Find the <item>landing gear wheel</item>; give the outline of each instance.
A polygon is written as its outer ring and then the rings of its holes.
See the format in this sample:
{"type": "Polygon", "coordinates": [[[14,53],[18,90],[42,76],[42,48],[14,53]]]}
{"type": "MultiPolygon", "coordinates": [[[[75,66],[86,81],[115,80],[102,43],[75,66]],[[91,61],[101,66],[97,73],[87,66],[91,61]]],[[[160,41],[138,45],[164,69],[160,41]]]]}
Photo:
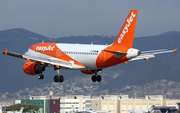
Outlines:
{"type": "Polygon", "coordinates": [[[42,75],[38,75],[38,79],[44,79],[44,76],[42,75]]]}
{"type": "Polygon", "coordinates": [[[96,77],[97,79],[96,75],[93,75],[91,79],[93,81],[91,82],[96,82],[96,77]]]}
{"type": "Polygon", "coordinates": [[[96,80],[97,82],[101,82],[101,75],[97,75],[96,80]]]}
{"type": "Polygon", "coordinates": [[[64,78],[61,74],[59,77],[59,82],[63,82],[64,80],[64,78]]]}
{"type": "Polygon", "coordinates": [[[56,76],[58,75],[54,76],[54,82],[58,82],[58,76],[56,76]]]}

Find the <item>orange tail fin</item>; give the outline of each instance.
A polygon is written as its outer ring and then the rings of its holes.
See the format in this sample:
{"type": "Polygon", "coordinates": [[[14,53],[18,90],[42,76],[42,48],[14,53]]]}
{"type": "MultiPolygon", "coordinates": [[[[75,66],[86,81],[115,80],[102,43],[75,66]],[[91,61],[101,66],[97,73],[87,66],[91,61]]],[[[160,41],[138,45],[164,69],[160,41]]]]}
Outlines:
{"type": "Polygon", "coordinates": [[[112,46],[116,46],[117,47],[124,46],[128,48],[132,48],[134,35],[136,22],[138,10],[131,10],[124,23],[116,39],[112,45],[112,46]]]}

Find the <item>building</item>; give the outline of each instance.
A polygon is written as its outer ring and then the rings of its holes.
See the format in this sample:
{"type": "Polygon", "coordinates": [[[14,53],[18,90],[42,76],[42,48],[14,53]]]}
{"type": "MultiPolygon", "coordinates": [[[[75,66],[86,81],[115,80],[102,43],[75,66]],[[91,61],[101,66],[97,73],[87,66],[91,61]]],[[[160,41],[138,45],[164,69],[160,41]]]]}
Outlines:
{"type": "MultiPolygon", "coordinates": [[[[60,107],[60,100],[58,99],[49,99],[48,97],[44,96],[30,96],[28,100],[21,100],[21,103],[28,104],[34,104],[38,105],[39,108],[38,113],[59,113],[60,107]]],[[[31,110],[30,112],[32,112],[31,110]]]]}
{"type": "Polygon", "coordinates": [[[90,96],[76,95],[67,95],[69,96],[61,97],[60,100],[60,107],[61,105],[60,110],[60,112],[63,113],[67,113],[71,111],[72,111],[72,105],[74,105],[76,109],[83,109],[81,110],[85,109],[89,109],[91,107],[90,104],[91,106],[91,101],[89,100],[91,100],[90,96]]]}
{"type": "Polygon", "coordinates": [[[136,99],[132,98],[128,98],[130,97],[127,95],[104,95],[96,96],[90,97],[92,96],[74,95],[68,95],[66,96],[51,96],[53,97],[45,96],[30,96],[28,100],[21,100],[21,103],[28,103],[26,104],[32,103],[38,105],[40,109],[39,109],[38,113],[70,113],[68,112],[72,111],[72,105],[74,105],[76,109],[83,109],[88,110],[91,108],[96,111],[110,111],[113,113],[131,113],[129,112],[133,109],[131,108],[138,110],[148,110],[153,104],[156,105],[157,110],[161,111],[162,109],[160,108],[166,108],[172,111],[175,111],[178,107],[177,103],[180,103],[180,100],[176,100],[164,99],[162,95],[146,95],[145,98],[136,99]]]}

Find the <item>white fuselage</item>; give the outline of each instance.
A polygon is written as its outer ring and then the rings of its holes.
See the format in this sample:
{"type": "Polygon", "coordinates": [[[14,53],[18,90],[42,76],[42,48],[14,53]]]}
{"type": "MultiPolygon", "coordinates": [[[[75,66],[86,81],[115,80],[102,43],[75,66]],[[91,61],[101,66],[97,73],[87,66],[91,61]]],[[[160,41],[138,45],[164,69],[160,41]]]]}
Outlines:
{"type": "Polygon", "coordinates": [[[64,53],[68,56],[74,60],[70,60],[69,62],[73,64],[74,61],[77,61],[87,67],[85,67],[77,65],[72,65],[73,68],[71,69],[98,69],[96,65],[96,61],[98,56],[101,52],[101,51],[105,49],[108,45],[102,45],[84,44],[74,44],[60,43],[56,43],[56,45],[58,49],[54,50],[52,49],[54,55],[50,56],[46,54],[39,52],[37,52],[33,50],[29,49],[25,54],[26,55],[34,57],[40,57],[42,59],[54,59],[58,60],[63,59],[61,60],[66,59],[62,57],[62,53],[63,55],[64,53]]]}

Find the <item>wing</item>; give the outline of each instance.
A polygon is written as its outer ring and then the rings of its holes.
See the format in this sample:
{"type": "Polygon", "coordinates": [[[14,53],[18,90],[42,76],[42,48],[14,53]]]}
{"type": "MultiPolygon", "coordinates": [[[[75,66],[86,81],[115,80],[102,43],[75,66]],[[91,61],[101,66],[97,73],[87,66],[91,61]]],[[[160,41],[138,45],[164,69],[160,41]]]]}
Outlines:
{"type": "Polygon", "coordinates": [[[49,64],[55,65],[66,68],[71,69],[72,67],[71,63],[65,61],[55,58],[47,58],[37,57],[25,55],[22,55],[24,59],[29,59],[29,60],[41,62],[49,64]]]}
{"type": "Polygon", "coordinates": [[[72,69],[72,64],[69,62],[67,62],[63,60],[55,58],[45,58],[34,56],[23,55],[21,54],[10,52],[6,51],[9,49],[7,49],[2,53],[4,54],[19,58],[21,58],[27,61],[32,60],[30,61],[35,61],[42,62],[48,64],[57,65],[64,68],[72,69]]]}
{"type": "Polygon", "coordinates": [[[4,54],[12,56],[19,58],[23,58],[21,54],[10,52],[6,51],[9,49],[7,49],[2,53],[4,54]]]}
{"type": "Polygon", "coordinates": [[[149,60],[149,58],[151,58],[155,57],[156,54],[160,54],[174,52],[176,55],[176,52],[177,48],[173,50],[170,50],[164,49],[158,50],[144,51],[141,52],[141,56],[140,54],[139,56],[134,58],[128,61],[139,60],[144,59],[145,60],[149,60]]]}

